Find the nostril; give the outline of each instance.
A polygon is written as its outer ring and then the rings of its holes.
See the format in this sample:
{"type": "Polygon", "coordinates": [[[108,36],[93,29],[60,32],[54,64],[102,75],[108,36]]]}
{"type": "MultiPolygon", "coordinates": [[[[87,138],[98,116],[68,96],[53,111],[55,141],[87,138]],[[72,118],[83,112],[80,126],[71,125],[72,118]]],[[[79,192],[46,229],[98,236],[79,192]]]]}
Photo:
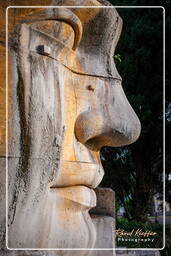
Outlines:
{"type": "Polygon", "coordinates": [[[84,112],[79,115],[76,120],[75,125],[75,136],[77,140],[93,151],[98,151],[104,146],[109,146],[118,147],[130,144],[136,141],[140,135],[141,125],[138,118],[135,113],[131,110],[127,116],[124,111],[123,117],[118,117],[118,114],[115,112],[108,113],[103,110],[106,108],[101,108],[101,111],[96,109],[84,112]]]}
{"type": "Polygon", "coordinates": [[[109,137],[104,135],[102,136],[97,136],[88,140],[85,144],[90,150],[95,151],[100,151],[101,148],[105,145],[110,145],[111,143],[111,141],[109,137]]]}
{"type": "Polygon", "coordinates": [[[92,109],[94,110],[87,111],[80,114],[77,119],[75,125],[75,135],[78,141],[80,142],[93,151],[98,151],[104,146],[115,146],[114,144],[120,143],[116,140],[121,136],[115,134],[117,133],[114,129],[114,125],[109,116],[101,109],[101,111],[96,109],[92,109]]]}
{"type": "Polygon", "coordinates": [[[81,113],[77,118],[75,124],[75,135],[78,141],[85,145],[93,150],[98,151],[97,146],[98,145],[99,145],[102,138],[101,134],[104,134],[107,127],[104,124],[104,119],[103,114],[96,110],[91,110],[81,113]]]}

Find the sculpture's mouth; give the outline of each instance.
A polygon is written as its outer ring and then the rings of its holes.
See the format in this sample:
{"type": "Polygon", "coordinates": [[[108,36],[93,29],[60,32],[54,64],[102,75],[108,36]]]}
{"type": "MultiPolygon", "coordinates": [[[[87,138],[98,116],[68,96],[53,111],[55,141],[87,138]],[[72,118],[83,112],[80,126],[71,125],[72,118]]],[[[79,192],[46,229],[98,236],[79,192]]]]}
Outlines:
{"type": "Polygon", "coordinates": [[[90,209],[90,208],[95,207],[96,203],[96,195],[93,189],[97,187],[101,181],[103,177],[104,173],[103,168],[100,163],[95,163],[76,161],[70,161],[66,160],[61,162],[60,170],[56,180],[51,184],[50,188],[56,191],[58,196],[66,200],[67,199],[76,203],[80,204],[81,206],[82,207],[90,209]]]}

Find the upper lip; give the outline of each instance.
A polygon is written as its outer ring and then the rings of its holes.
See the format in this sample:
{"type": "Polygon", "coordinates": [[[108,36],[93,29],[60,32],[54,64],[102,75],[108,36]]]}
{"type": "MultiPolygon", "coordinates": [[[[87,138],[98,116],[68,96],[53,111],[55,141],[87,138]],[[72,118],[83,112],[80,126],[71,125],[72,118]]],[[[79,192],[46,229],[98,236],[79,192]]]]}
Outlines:
{"type": "Polygon", "coordinates": [[[66,160],[68,161],[62,161],[59,170],[60,168],[59,173],[56,178],[50,185],[51,188],[62,188],[74,186],[84,186],[88,188],[94,188],[98,186],[101,181],[103,177],[104,172],[102,167],[101,164],[97,163],[76,161],[70,161],[66,160]]]}

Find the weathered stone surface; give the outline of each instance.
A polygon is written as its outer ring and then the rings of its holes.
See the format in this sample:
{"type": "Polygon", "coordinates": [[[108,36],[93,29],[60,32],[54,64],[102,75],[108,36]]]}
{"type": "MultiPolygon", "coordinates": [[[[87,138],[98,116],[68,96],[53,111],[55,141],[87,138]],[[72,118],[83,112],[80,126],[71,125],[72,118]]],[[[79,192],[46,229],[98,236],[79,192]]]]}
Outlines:
{"type": "Polygon", "coordinates": [[[1,176],[0,181],[0,256],[1,254],[1,248],[4,248],[5,246],[5,231],[6,217],[5,219],[6,213],[5,211],[6,207],[6,202],[5,198],[6,194],[5,190],[6,178],[6,159],[4,158],[0,158],[0,172],[1,176]]]}
{"type": "Polygon", "coordinates": [[[108,188],[105,188],[97,187],[95,190],[96,195],[97,199],[96,207],[91,209],[90,212],[92,214],[97,215],[110,216],[114,218],[115,218],[115,193],[112,189],[108,188]]]}
{"type": "MultiPolygon", "coordinates": [[[[96,232],[97,236],[96,239],[95,248],[111,248],[109,249],[115,248],[115,219],[111,217],[107,216],[94,215],[96,216],[91,215],[93,222],[96,228],[96,232]]],[[[103,251],[96,251],[96,254],[94,255],[103,255],[103,251]]],[[[109,250],[107,255],[111,255],[111,251],[109,250]]],[[[113,251],[113,255],[115,255],[113,251]]]]}
{"type": "MultiPolygon", "coordinates": [[[[107,9],[100,7],[105,1],[89,0],[65,1],[55,0],[52,5],[69,5],[74,7],[62,9],[38,9],[31,8],[9,9],[9,96],[8,100],[9,110],[8,195],[8,248],[79,248],[114,247],[113,236],[114,219],[112,215],[113,207],[104,205],[105,199],[101,200],[98,209],[101,214],[106,214],[110,216],[97,216],[92,218],[88,211],[96,206],[96,195],[93,189],[97,187],[103,178],[104,172],[100,162],[99,151],[102,146],[120,146],[130,144],[138,138],[140,131],[140,122],[127,100],[121,85],[121,79],[115,67],[113,55],[121,31],[122,21],[115,9],[111,8],[107,9]],[[76,5],[85,5],[96,6],[99,8],[75,8],[76,5]]],[[[71,255],[70,251],[58,251],[22,252],[5,250],[2,255],[48,255],[71,255]]],[[[4,121],[2,121],[1,129],[2,133],[0,150],[1,156],[5,156],[5,138],[4,121]]],[[[74,255],[100,255],[100,252],[84,251],[74,251],[74,255]]],[[[2,53],[4,53],[4,25],[2,21],[2,53]]],[[[3,87],[1,96],[4,102],[5,88],[3,79],[3,87]]],[[[113,250],[103,253],[108,256],[113,254],[113,250]]],[[[6,4],[2,0],[2,14],[6,4]]],[[[2,221],[4,224],[4,212],[2,212],[2,221]]],[[[3,106],[1,120],[5,111],[3,106]]],[[[106,197],[100,191],[99,196],[106,197]]],[[[52,2],[45,1],[48,6],[52,2]]],[[[26,5],[26,0],[21,2],[26,5]]]]}
{"type": "MultiPolygon", "coordinates": [[[[114,214],[115,208],[115,194],[113,190],[108,188],[98,188],[98,186],[95,190],[96,195],[97,199],[96,207],[92,208],[89,212],[95,226],[96,230],[96,239],[95,248],[111,248],[109,249],[115,248],[115,212],[114,214]]],[[[115,251],[109,250],[106,251],[102,250],[96,250],[98,251],[93,251],[93,256],[97,255],[98,256],[104,256],[102,255],[111,256],[115,256],[115,251]]]]}

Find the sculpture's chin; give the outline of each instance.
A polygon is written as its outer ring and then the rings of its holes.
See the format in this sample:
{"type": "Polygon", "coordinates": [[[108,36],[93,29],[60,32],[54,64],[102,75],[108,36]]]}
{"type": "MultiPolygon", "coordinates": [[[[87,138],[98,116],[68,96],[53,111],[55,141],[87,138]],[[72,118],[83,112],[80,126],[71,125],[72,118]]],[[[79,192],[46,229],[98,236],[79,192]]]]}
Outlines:
{"type": "MultiPolygon", "coordinates": [[[[88,211],[96,206],[96,195],[92,187],[97,187],[103,176],[103,169],[101,169],[101,174],[99,174],[100,165],[98,164],[69,161],[63,161],[62,165],[60,165],[59,173],[64,174],[58,179],[59,185],[57,186],[52,186],[48,183],[42,187],[41,193],[39,190],[39,179],[32,180],[33,188],[27,191],[21,191],[17,199],[17,207],[14,216],[14,218],[10,226],[10,231],[8,234],[8,248],[39,248],[43,249],[50,248],[93,248],[96,242],[96,229],[93,221],[88,211]]],[[[34,168],[34,170],[41,170],[39,169],[34,168]]]]}
{"type": "Polygon", "coordinates": [[[58,188],[50,188],[44,192],[39,202],[30,203],[32,195],[28,199],[24,208],[17,213],[8,235],[9,248],[39,248],[43,249],[50,248],[57,248],[62,249],[67,248],[93,248],[96,241],[96,231],[92,220],[89,214],[89,209],[96,206],[96,196],[94,190],[84,186],[70,186],[72,187],[58,188]],[[13,235],[15,231],[16,236],[13,235]]]}

